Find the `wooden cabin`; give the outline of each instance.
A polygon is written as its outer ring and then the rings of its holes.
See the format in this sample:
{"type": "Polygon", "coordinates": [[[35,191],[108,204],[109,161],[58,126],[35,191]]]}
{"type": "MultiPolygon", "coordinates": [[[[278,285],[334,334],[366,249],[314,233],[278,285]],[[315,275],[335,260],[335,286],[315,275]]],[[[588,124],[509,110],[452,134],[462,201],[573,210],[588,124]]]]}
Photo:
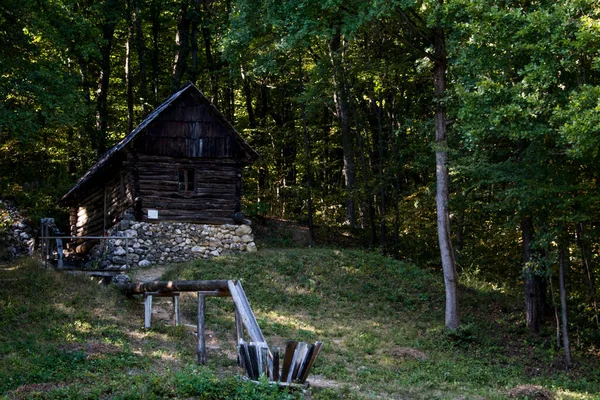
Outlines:
{"type": "Polygon", "coordinates": [[[239,222],[233,215],[240,212],[242,168],[257,159],[258,155],[194,84],[189,83],[159,106],[134,130],[105,154],[95,165],[90,168],[64,196],[60,202],[71,207],[70,222],[71,234],[75,236],[102,235],[122,218],[125,212],[133,213],[138,221],[169,221],[220,224],[239,222]]]}

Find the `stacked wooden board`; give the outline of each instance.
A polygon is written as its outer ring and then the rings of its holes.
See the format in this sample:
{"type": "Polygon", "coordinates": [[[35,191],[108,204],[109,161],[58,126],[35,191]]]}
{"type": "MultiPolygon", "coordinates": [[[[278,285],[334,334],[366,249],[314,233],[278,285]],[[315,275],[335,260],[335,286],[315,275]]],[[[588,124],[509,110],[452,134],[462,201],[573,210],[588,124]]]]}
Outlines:
{"type": "Polygon", "coordinates": [[[238,346],[238,352],[241,365],[246,371],[247,376],[252,380],[257,380],[261,375],[265,375],[270,381],[288,383],[305,383],[312,368],[322,347],[323,343],[308,344],[303,342],[292,341],[288,341],[282,363],[280,363],[280,349],[275,347],[272,354],[265,342],[252,342],[248,343],[241,339],[238,346]]]}

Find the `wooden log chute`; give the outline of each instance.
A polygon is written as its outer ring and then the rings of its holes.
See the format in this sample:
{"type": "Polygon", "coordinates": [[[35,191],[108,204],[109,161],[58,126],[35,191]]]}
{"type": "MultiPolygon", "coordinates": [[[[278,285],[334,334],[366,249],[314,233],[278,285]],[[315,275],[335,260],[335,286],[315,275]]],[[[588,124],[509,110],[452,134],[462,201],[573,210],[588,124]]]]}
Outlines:
{"type": "MultiPolygon", "coordinates": [[[[235,316],[238,358],[249,379],[255,381],[262,375],[266,376],[269,381],[285,385],[298,384],[304,384],[315,361],[324,343],[318,342],[311,344],[289,340],[280,364],[280,351],[277,347],[271,352],[248,301],[240,281],[226,280],[163,281],[152,281],[122,284],[120,288],[128,294],[156,294],[167,295],[171,293],[188,292],[198,292],[198,322],[197,326],[198,338],[197,352],[199,364],[206,364],[206,349],[204,336],[205,324],[205,296],[231,296],[235,306],[235,316]],[[243,327],[251,338],[249,343],[243,340],[243,327]]],[[[147,316],[151,311],[146,310],[147,316]]]]}

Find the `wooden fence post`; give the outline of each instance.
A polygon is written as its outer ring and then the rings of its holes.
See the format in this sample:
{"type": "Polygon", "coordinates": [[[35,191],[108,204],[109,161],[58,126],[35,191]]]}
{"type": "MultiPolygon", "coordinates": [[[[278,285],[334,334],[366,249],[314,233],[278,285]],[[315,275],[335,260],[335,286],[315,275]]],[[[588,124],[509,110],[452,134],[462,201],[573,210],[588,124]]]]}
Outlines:
{"type": "Polygon", "coordinates": [[[206,365],[206,355],[205,332],[205,312],[206,296],[200,292],[198,292],[198,311],[197,334],[197,343],[198,363],[202,365],[206,365]]]}

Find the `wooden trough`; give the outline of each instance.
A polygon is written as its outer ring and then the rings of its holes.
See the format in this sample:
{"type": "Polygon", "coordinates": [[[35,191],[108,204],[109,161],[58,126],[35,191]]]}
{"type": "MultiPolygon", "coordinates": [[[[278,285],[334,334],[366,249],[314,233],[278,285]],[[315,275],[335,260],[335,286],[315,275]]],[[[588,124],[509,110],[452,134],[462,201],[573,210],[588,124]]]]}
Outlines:
{"type": "Polygon", "coordinates": [[[154,281],[120,284],[120,288],[128,295],[139,294],[145,295],[145,328],[151,328],[152,297],[173,297],[176,326],[180,323],[179,310],[179,292],[197,292],[198,298],[197,347],[198,363],[206,365],[205,320],[206,296],[232,297],[235,307],[235,320],[238,356],[238,361],[245,370],[248,378],[255,381],[262,375],[266,376],[270,381],[283,384],[304,383],[321,350],[323,343],[319,342],[312,344],[288,340],[282,364],[280,360],[280,349],[276,347],[271,352],[248,301],[240,281],[226,280],[196,280],[192,281],[154,281]],[[244,326],[251,342],[244,341],[244,326]]]}

